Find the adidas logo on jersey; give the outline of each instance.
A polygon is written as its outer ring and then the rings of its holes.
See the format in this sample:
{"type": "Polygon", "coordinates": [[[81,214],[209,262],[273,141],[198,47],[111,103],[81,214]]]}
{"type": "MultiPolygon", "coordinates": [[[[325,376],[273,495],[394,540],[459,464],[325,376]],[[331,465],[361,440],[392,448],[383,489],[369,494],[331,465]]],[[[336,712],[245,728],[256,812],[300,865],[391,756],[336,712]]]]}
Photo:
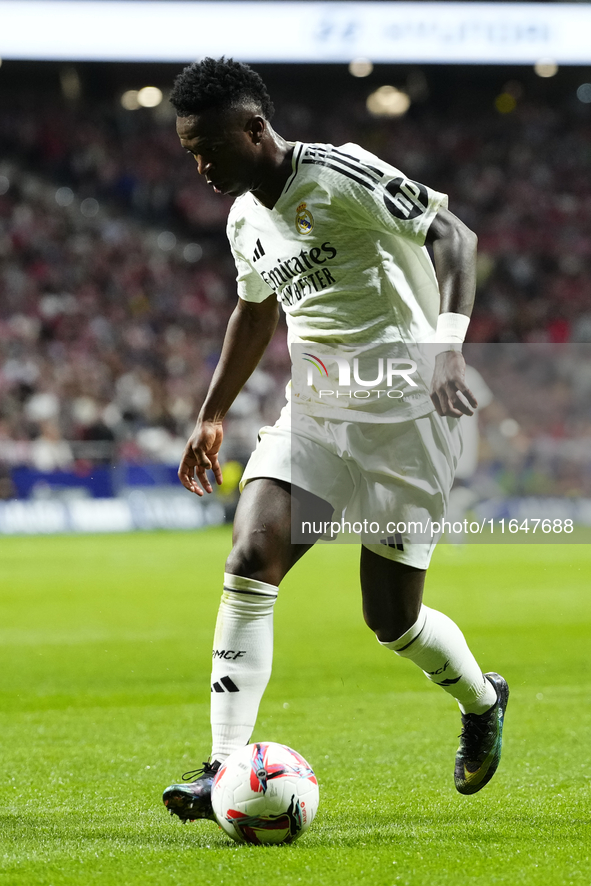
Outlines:
{"type": "Polygon", "coordinates": [[[265,251],[260,240],[261,239],[257,239],[255,248],[253,256],[253,262],[255,262],[263,256],[265,255],[265,251]]]}

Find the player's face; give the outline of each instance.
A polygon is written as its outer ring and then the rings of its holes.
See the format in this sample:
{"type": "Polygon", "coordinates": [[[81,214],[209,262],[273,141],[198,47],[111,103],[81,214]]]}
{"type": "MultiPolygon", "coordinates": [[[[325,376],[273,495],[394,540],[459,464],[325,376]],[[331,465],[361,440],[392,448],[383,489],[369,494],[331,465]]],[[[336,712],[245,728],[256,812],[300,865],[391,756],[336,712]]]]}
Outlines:
{"type": "Polygon", "coordinates": [[[197,116],[177,118],[177,131],[182,147],[192,154],[197,162],[199,171],[213,187],[216,192],[236,197],[256,188],[259,184],[260,170],[260,152],[256,148],[260,144],[261,126],[264,131],[264,120],[247,111],[238,109],[224,112],[206,111],[197,116]]]}

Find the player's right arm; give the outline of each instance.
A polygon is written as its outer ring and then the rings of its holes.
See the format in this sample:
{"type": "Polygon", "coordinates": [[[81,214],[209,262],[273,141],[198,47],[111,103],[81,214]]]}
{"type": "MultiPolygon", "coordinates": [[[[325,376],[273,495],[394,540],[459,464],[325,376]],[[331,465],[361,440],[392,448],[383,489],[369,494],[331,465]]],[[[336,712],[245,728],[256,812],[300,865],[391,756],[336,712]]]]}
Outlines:
{"type": "Polygon", "coordinates": [[[276,328],[279,312],[277,297],[273,294],[261,302],[249,302],[240,298],[228,324],[220,358],[212,379],[194,430],[185,446],[178,473],[181,483],[190,491],[200,496],[205,492],[212,493],[212,488],[205,471],[212,470],[218,485],[222,484],[222,474],[218,456],[223,437],[222,421],[240,391],[258,364],[276,328]]]}

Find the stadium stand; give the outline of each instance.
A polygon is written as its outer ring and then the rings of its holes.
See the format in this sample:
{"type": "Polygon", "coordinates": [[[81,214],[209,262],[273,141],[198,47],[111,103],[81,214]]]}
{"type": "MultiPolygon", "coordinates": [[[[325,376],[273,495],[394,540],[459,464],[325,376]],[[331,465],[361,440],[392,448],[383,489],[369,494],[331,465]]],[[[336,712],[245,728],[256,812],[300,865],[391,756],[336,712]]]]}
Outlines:
{"type": "MultiPolygon", "coordinates": [[[[3,104],[0,119],[0,393],[0,498],[31,495],[31,484],[21,472],[79,472],[114,464],[175,466],[220,350],[224,329],[235,300],[234,270],[223,233],[230,200],[216,196],[198,179],[194,163],[178,148],[173,114],[166,104],[152,110],[125,111],[116,98],[71,103],[58,96],[29,92],[3,104]]],[[[591,145],[590,107],[523,100],[511,114],[489,107],[468,114],[462,105],[438,108],[427,102],[397,121],[372,118],[361,101],[349,101],[344,93],[329,105],[306,106],[273,90],[278,109],[276,128],[288,137],[312,141],[359,142],[414,177],[450,194],[450,207],[479,234],[478,300],[469,333],[470,342],[557,346],[591,341],[591,185],[588,174],[591,145]]],[[[546,491],[568,492],[574,481],[561,465],[561,452],[570,447],[590,472],[587,443],[591,434],[588,406],[591,372],[585,347],[541,369],[539,398],[530,398],[529,414],[513,401],[529,443],[524,458],[546,491]]],[[[276,416],[290,370],[282,324],[264,360],[228,416],[225,456],[243,462],[259,427],[276,416]]],[[[498,392],[519,390],[514,356],[508,356],[497,376],[498,392]]]]}

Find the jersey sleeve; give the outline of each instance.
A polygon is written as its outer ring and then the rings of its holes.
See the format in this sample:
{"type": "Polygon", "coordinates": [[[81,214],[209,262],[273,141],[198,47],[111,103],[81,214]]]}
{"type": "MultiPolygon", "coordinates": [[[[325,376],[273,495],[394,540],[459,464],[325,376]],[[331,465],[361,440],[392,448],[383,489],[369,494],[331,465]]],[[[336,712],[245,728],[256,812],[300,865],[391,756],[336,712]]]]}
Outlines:
{"type": "Polygon", "coordinates": [[[237,291],[240,298],[245,301],[259,303],[263,302],[271,295],[275,295],[274,291],[267,285],[260,275],[240,251],[238,242],[240,225],[235,222],[231,212],[228,220],[227,235],[237,271],[237,291]]]}
{"type": "Polygon", "coordinates": [[[271,295],[275,295],[274,291],[267,285],[259,274],[235,248],[230,244],[237,271],[237,288],[238,296],[245,301],[259,303],[264,301],[271,295]]]}
{"type": "Polygon", "coordinates": [[[333,150],[333,170],[337,164],[340,170],[338,193],[332,195],[333,201],[341,206],[352,223],[386,232],[412,241],[421,246],[425,243],[426,235],[433,220],[440,208],[447,208],[447,196],[407,177],[399,170],[356,145],[348,144],[333,150]]]}

